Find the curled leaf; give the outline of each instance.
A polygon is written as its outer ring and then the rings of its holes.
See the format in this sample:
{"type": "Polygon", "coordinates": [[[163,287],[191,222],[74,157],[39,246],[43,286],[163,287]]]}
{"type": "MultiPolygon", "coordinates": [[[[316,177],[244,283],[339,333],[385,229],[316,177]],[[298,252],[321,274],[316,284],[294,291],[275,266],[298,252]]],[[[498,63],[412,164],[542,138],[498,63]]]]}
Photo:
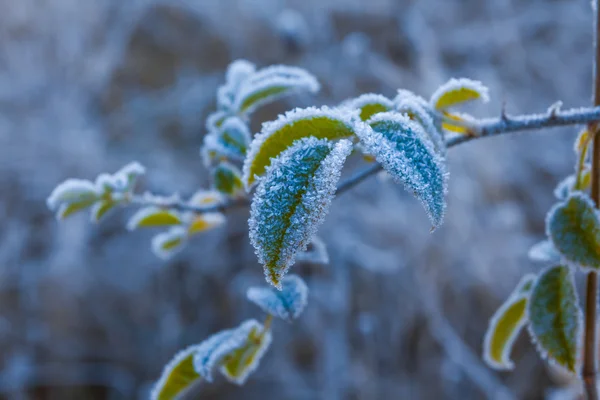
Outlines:
{"type": "Polygon", "coordinates": [[[217,111],[210,114],[209,115],[206,120],[206,131],[211,132],[217,131],[221,127],[223,123],[229,116],[229,114],[223,111],[217,111]]]}
{"type": "Polygon", "coordinates": [[[296,254],[306,248],[327,213],[331,200],[334,195],[344,161],[351,151],[352,145],[350,141],[344,140],[334,144],[326,140],[310,137],[299,140],[273,160],[257,189],[251,207],[249,225],[250,240],[255,249],[260,262],[264,265],[267,280],[277,288],[281,288],[280,280],[295,261],[296,254]]]}
{"type": "Polygon", "coordinates": [[[270,345],[272,340],[271,332],[256,321],[252,320],[252,327],[246,338],[244,345],[231,352],[224,357],[220,370],[227,380],[238,385],[243,385],[251,373],[256,370],[264,354],[270,345]]]}
{"type": "Polygon", "coordinates": [[[91,218],[92,222],[98,222],[111,210],[117,205],[117,202],[110,199],[104,200],[98,202],[93,205],[91,212],[91,218]]]}
{"type": "Polygon", "coordinates": [[[326,245],[319,237],[315,235],[307,247],[306,251],[302,251],[297,253],[296,260],[310,263],[315,264],[329,264],[329,256],[326,245]]]}
{"type": "Polygon", "coordinates": [[[527,322],[527,314],[526,309],[528,297],[536,278],[534,274],[527,274],[520,282],[516,288],[504,304],[499,308],[491,319],[485,336],[483,354],[487,364],[496,369],[513,369],[514,365],[510,358],[510,353],[513,344],[518,335],[527,322]]]}
{"type": "Polygon", "coordinates": [[[97,200],[86,200],[84,201],[69,203],[64,203],[60,205],[58,210],[56,216],[58,220],[63,220],[72,215],[80,211],[82,211],[93,205],[97,200]]]}
{"type": "Polygon", "coordinates": [[[442,125],[441,125],[444,130],[461,134],[470,134],[469,126],[475,124],[474,118],[468,114],[462,113],[452,113],[445,111],[442,114],[442,125]]]}
{"type": "Polygon", "coordinates": [[[300,91],[306,91],[311,93],[315,93],[319,90],[320,86],[318,82],[314,76],[301,68],[280,65],[265,68],[252,75],[241,84],[239,90],[236,95],[234,107],[240,114],[249,114],[259,107],[275,100],[283,96],[300,91]]]}
{"type": "Polygon", "coordinates": [[[465,103],[471,101],[479,99],[485,102],[489,102],[488,88],[484,86],[481,82],[465,78],[457,79],[453,78],[437,89],[432,96],[430,102],[431,106],[437,110],[444,110],[450,107],[465,103]]]}
{"type": "Polygon", "coordinates": [[[529,331],[542,356],[546,357],[560,366],[573,373],[577,373],[580,360],[582,313],[578,305],[578,300],[571,270],[565,266],[556,266],[547,269],[540,274],[531,294],[528,307],[529,321],[529,331]]]}
{"type": "Polygon", "coordinates": [[[563,202],[556,205],[549,211],[546,222],[546,231],[554,246],[563,257],[568,261],[578,265],[596,270],[600,267],[600,222],[597,211],[589,198],[581,192],[574,192],[563,202]]]}
{"type": "Polygon", "coordinates": [[[214,212],[209,213],[203,213],[199,215],[194,215],[191,220],[188,226],[188,235],[192,235],[200,233],[222,225],[225,221],[225,217],[222,213],[214,212]]]}
{"type": "Polygon", "coordinates": [[[288,321],[298,318],[306,306],[308,294],[308,288],[305,282],[297,275],[288,275],[281,280],[282,288],[280,292],[272,287],[252,287],[247,290],[247,298],[258,306],[264,311],[269,314],[288,321]]]}
{"type": "Polygon", "coordinates": [[[137,211],[130,219],[127,225],[128,230],[132,231],[138,228],[149,228],[179,225],[183,222],[178,212],[168,209],[152,206],[148,206],[137,211]]]}
{"type": "Polygon", "coordinates": [[[47,205],[49,209],[56,210],[60,205],[65,203],[69,204],[73,203],[74,204],[78,203],[92,205],[88,202],[93,202],[99,199],[99,194],[94,184],[88,180],[74,179],[68,179],[55,188],[47,199],[47,205]]]}
{"type": "Polygon", "coordinates": [[[553,192],[554,196],[559,200],[565,200],[573,190],[576,182],[576,178],[575,175],[569,175],[558,183],[553,192]]]}
{"type": "Polygon", "coordinates": [[[360,115],[361,120],[366,121],[374,115],[381,112],[390,111],[394,105],[391,100],[382,95],[370,93],[368,94],[364,94],[347,102],[345,105],[350,108],[360,110],[360,115]]]}
{"type": "Polygon", "coordinates": [[[224,196],[219,192],[215,190],[199,190],[191,197],[188,203],[192,205],[203,206],[216,206],[224,202],[224,196]]]}
{"type": "Polygon", "coordinates": [[[443,219],[446,205],[445,197],[447,189],[447,175],[445,161],[434,149],[432,144],[421,126],[404,115],[397,113],[382,113],[374,116],[368,123],[372,129],[368,130],[358,130],[357,134],[368,152],[376,157],[386,171],[397,181],[401,183],[418,198],[421,200],[433,224],[434,228],[440,225],[443,219]]]}
{"type": "Polygon", "coordinates": [[[185,228],[178,226],[174,226],[169,231],[158,234],[152,240],[152,250],[158,257],[164,260],[168,259],[181,250],[187,239],[187,232],[185,228]]]}
{"type": "Polygon", "coordinates": [[[550,262],[555,263],[560,261],[561,257],[560,253],[556,249],[550,240],[545,240],[538,243],[531,247],[528,253],[528,256],[530,260],[538,262],[550,262]]]}
{"type": "Polygon", "coordinates": [[[296,140],[311,136],[320,139],[328,139],[332,140],[344,138],[354,135],[355,126],[353,119],[355,115],[351,112],[345,112],[324,107],[318,108],[311,107],[306,109],[296,109],[281,116],[275,121],[263,124],[262,132],[256,136],[250,146],[243,170],[243,180],[248,190],[255,182],[257,176],[263,175],[267,167],[271,164],[271,160],[293,144],[296,140]]]}
{"type": "Polygon", "coordinates": [[[202,377],[195,371],[193,363],[194,354],[197,350],[198,346],[191,346],[176,354],[170,362],[165,367],[159,380],[153,389],[150,396],[151,400],[171,400],[176,398],[202,377]]]}
{"type": "Polygon", "coordinates": [[[215,188],[220,192],[231,197],[239,196],[244,191],[244,187],[241,176],[241,171],[233,164],[226,162],[222,162],[213,170],[213,180],[215,188]]]}

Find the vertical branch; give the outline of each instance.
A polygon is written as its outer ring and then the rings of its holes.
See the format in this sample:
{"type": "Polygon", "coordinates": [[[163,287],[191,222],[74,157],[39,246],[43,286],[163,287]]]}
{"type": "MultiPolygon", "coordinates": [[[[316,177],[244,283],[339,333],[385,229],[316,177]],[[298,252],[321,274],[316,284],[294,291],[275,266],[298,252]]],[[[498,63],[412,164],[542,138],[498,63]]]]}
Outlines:
{"type": "MultiPolygon", "coordinates": [[[[583,366],[582,375],[587,396],[589,400],[598,400],[598,393],[596,373],[596,369],[597,313],[598,276],[596,272],[589,272],[587,276],[585,310],[584,364],[583,366]]],[[[592,169],[591,196],[596,206],[600,206],[600,139],[597,134],[597,123],[590,123],[588,128],[590,133],[593,137],[592,162],[592,169]]],[[[595,11],[596,15],[594,29],[595,35],[594,92],[594,105],[600,105],[600,99],[600,0],[594,0],[595,11]]]]}

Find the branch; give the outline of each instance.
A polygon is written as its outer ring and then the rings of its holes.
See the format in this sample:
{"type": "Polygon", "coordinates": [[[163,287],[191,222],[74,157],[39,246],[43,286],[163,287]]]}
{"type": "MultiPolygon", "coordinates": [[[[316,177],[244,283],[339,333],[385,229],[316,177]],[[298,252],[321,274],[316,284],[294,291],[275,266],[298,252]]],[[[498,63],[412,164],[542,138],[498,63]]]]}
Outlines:
{"type": "MultiPolygon", "coordinates": [[[[586,108],[573,108],[562,112],[556,103],[550,107],[546,113],[514,116],[503,114],[497,118],[482,119],[469,123],[468,127],[472,134],[455,136],[447,139],[446,143],[449,148],[477,139],[522,131],[574,125],[589,124],[600,120],[600,107],[586,108]]],[[[227,201],[218,205],[202,206],[192,205],[177,199],[162,201],[149,200],[143,196],[132,196],[131,203],[143,206],[156,206],[197,213],[224,212],[232,209],[250,206],[250,200],[246,198],[227,201]]],[[[357,173],[341,183],[336,191],[338,195],[344,193],[364,180],[382,170],[381,164],[374,164],[357,173]]]]}

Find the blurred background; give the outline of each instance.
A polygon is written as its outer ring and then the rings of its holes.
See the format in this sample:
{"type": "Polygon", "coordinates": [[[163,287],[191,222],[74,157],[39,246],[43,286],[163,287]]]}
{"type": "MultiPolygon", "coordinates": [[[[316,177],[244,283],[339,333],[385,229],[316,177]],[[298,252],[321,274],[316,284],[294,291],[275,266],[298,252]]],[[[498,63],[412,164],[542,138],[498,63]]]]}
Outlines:
{"type": "MultiPolygon", "coordinates": [[[[260,310],[244,298],[247,287],[265,282],[247,236],[247,209],[230,213],[226,226],[198,237],[172,261],[162,262],[149,249],[153,232],[128,233],[124,227],[132,210],[118,211],[97,226],[85,214],[58,223],[44,201],[55,185],[69,177],[93,179],[101,172],[113,172],[135,159],[149,170],[141,186],[156,193],[188,196],[209,183],[199,155],[206,117],[215,107],[215,89],[223,82],[226,65],[240,57],[262,66],[279,63],[302,66],[317,76],[323,87],[318,96],[299,95],[262,109],[253,117],[253,128],[295,106],[333,104],[368,91],[392,97],[402,87],[427,97],[448,78],[465,76],[482,81],[491,88],[491,103],[469,110],[479,116],[498,116],[504,101],[509,113],[541,112],[560,98],[567,107],[591,104],[592,16],[589,0],[170,0],[0,0],[0,399],[146,399],[164,364],[180,349],[249,318],[263,318],[260,310]]],[[[275,323],[273,345],[244,388],[220,380],[201,389],[198,399],[397,399],[572,398],[569,379],[546,368],[523,333],[514,350],[516,369],[508,374],[492,371],[481,362],[481,347],[488,320],[524,274],[542,268],[527,260],[528,248],[543,237],[545,212],[553,204],[553,186],[573,169],[575,127],[481,140],[452,149],[448,155],[451,175],[448,213],[444,226],[432,234],[422,206],[399,186],[373,177],[335,200],[320,235],[328,245],[331,265],[296,264],[292,269],[306,279],[311,291],[307,310],[295,324],[275,323]]]]}

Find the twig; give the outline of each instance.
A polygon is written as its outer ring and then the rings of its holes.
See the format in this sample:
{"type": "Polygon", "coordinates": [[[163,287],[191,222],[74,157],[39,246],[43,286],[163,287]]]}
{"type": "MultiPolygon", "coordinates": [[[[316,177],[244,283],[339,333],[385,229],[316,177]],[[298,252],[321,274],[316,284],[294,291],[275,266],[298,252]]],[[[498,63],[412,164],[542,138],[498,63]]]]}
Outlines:
{"type": "MultiPolygon", "coordinates": [[[[586,285],[584,355],[582,374],[584,385],[588,400],[598,400],[598,392],[596,372],[597,362],[596,363],[597,353],[596,349],[597,331],[597,316],[598,276],[596,272],[592,271],[588,273],[586,285]]],[[[593,138],[592,164],[591,179],[591,196],[597,208],[600,203],[600,139],[597,134],[597,126],[590,121],[588,129],[593,138]]],[[[600,105],[600,29],[600,1],[596,0],[594,3],[596,11],[595,34],[594,93],[594,105],[600,105]]]]}

